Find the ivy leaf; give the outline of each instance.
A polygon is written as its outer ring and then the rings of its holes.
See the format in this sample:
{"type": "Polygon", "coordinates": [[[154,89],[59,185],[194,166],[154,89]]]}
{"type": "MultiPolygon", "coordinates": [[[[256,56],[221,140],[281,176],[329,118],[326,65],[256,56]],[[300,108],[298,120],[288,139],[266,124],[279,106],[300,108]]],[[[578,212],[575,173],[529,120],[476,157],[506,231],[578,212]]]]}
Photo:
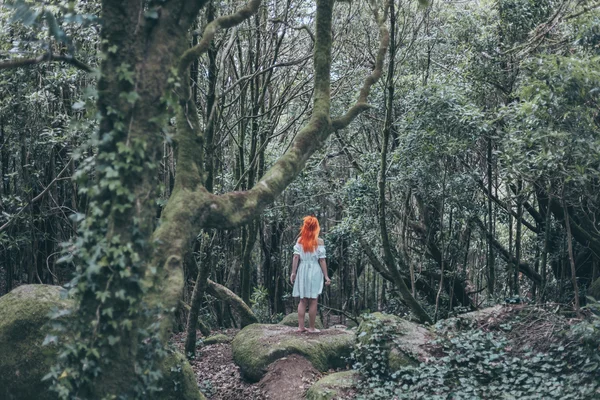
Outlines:
{"type": "Polygon", "coordinates": [[[120,337],[112,336],[114,335],[109,335],[107,339],[108,339],[109,345],[113,346],[115,344],[120,341],[120,337]]]}
{"type": "Polygon", "coordinates": [[[59,341],[58,340],[57,336],[51,335],[49,334],[48,336],[47,334],[42,344],[42,346],[45,346],[51,344],[55,344],[59,341]]]}

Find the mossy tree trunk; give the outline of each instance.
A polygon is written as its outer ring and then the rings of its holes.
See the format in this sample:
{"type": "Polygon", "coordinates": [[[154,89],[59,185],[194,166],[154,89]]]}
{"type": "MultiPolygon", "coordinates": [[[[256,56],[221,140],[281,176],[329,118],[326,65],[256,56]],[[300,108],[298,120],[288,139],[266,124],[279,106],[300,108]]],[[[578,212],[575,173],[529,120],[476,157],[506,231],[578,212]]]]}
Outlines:
{"type": "MultiPolygon", "coordinates": [[[[342,116],[332,119],[330,87],[333,0],[317,0],[314,53],[314,91],[312,116],[289,148],[266,173],[244,191],[215,195],[206,186],[205,146],[208,139],[201,126],[190,86],[190,66],[208,50],[216,32],[242,23],[257,12],[261,0],[251,0],[235,14],[217,18],[208,24],[197,44],[189,49],[188,33],[207,0],[173,0],[166,2],[139,2],[104,0],[102,4],[102,60],[97,103],[100,116],[96,163],[82,173],[95,170],[97,180],[89,191],[90,213],[84,221],[75,250],[82,264],[73,288],[79,299],[77,344],[69,353],[62,370],[55,371],[57,384],[70,387],[74,396],[97,398],[111,395],[135,398],[147,396],[148,372],[141,364],[161,369],[147,357],[149,348],[157,355],[166,341],[173,322],[173,310],[179,306],[183,287],[183,263],[188,257],[198,233],[204,229],[231,229],[249,223],[297,177],[312,154],[321,147],[333,130],[345,128],[361,112],[368,108],[367,99],[371,88],[380,77],[389,40],[384,18],[380,18],[373,2],[381,40],[374,70],[366,79],[355,104],[342,116]],[[155,217],[159,183],[156,171],[165,138],[163,132],[171,116],[171,110],[177,110],[176,131],[177,167],[172,192],[156,228],[155,217]],[[148,333],[158,324],[158,337],[148,333]],[[158,315],[145,312],[156,308],[163,311],[158,315]]],[[[200,292],[206,282],[208,292],[227,299],[242,315],[242,325],[256,320],[244,303],[226,288],[206,280],[206,269],[201,267],[198,282],[200,292]]]]}

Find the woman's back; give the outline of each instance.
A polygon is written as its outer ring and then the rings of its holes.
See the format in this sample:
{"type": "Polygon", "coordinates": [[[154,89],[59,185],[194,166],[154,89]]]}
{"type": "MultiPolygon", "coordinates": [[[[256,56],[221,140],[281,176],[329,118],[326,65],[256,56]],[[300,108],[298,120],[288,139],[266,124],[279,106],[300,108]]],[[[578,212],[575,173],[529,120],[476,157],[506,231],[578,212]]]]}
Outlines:
{"type": "Polygon", "coordinates": [[[304,251],[303,245],[299,242],[296,243],[294,247],[294,254],[300,255],[300,261],[306,262],[311,261],[318,262],[318,260],[322,258],[326,258],[326,252],[323,240],[319,239],[318,244],[316,249],[308,252],[304,251]]]}

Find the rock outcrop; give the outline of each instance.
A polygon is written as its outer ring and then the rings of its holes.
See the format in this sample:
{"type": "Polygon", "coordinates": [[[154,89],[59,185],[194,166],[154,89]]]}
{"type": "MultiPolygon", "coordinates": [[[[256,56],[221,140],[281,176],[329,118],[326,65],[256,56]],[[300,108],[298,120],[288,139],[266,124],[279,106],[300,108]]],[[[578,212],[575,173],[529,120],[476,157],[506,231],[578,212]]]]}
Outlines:
{"type": "Polygon", "coordinates": [[[342,330],[332,329],[324,330],[319,333],[298,333],[294,328],[281,325],[259,324],[252,324],[241,330],[232,341],[232,349],[234,362],[238,365],[243,376],[250,381],[255,382],[260,380],[265,373],[268,365],[277,360],[292,354],[300,354],[310,361],[315,368],[320,371],[326,371],[330,368],[342,367],[346,366],[346,360],[352,351],[355,341],[355,333],[342,330]]]}
{"type": "Polygon", "coordinates": [[[58,397],[53,393],[49,391],[49,382],[42,382],[42,377],[48,373],[57,355],[57,346],[53,344],[43,345],[44,339],[51,331],[49,314],[55,310],[66,310],[72,307],[72,302],[60,298],[61,288],[57,286],[41,285],[25,285],[16,288],[11,292],[0,298],[0,399],[52,399],[58,397]]]}
{"type": "MultiPolygon", "coordinates": [[[[61,288],[57,286],[41,285],[23,285],[0,298],[0,399],[7,400],[33,399],[40,400],[53,400],[59,397],[49,389],[50,382],[41,380],[49,371],[51,366],[56,362],[58,346],[52,343],[43,345],[47,335],[52,333],[50,313],[59,310],[67,310],[73,306],[73,301],[61,298],[61,288]]],[[[195,375],[185,357],[180,353],[172,352],[162,362],[163,380],[162,384],[163,390],[159,396],[160,400],[206,400],[198,390],[195,375]]],[[[68,314],[61,318],[69,318],[68,314]]]]}
{"type": "Polygon", "coordinates": [[[346,394],[354,389],[359,379],[359,373],[353,370],[349,370],[326,375],[314,384],[311,387],[306,393],[306,400],[332,400],[344,398],[346,394]]]}
{"type": "MultiPolygon", "coordinates": [[[[292,327],[298,327],[298,314],[296,313],[291,313],[284,317],[279,323],[279,324],[292,327]]],[[[324,327],[321,320],[319,316],[317,314],[315,322],[315,328],[319,329],[323,329],[324,327]]],[[[305,327],[309,328],[308,327],[309,325],[308,313],[306,313],[305,316],[305,327]]]]}
{"type": "Polygon", "coordinates": [[[393,327],[392,332],[396,339],[388,343],[389,359],[389,367],[392,372],[405,366],[412,365],[416,365],[430,356],[424,345],[432,341],[432,335],[430,331],[421,325],[413,323],[393,315],[378,312],[372,314],[367,318],[362,321],[357,330],[357,336],[360,343],[367,344],[370,340],[377,326],[382,326],[393,327]]]}

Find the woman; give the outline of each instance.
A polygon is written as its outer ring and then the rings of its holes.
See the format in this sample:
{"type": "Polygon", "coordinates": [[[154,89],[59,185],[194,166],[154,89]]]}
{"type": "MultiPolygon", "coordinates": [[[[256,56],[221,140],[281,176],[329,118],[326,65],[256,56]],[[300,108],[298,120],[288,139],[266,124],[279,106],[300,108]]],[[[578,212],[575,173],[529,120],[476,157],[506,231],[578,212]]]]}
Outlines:
{"type": "Polygon", "coordinates": [[[294,247],[294,252],[292,268],[292,273],[290,279],[293,285],[293,297],[299,297],[300,301],[298,307],[298,332],[308,331],[305,327],[305,313],[307,305],[309,309],[309,325],[308,332],[314,333],[320,331],[315,326],[318,296],[322,293],[323,285],[323,277],[325,280],[325,285],[330,285],[330,280],[327,273],[326,258],[326,252],[323,240],[318,237],[320,231],[320,227],[317,218],[310,216],[306,216],[303,221],[303,224],[300,230],[300,236],[294,247]]]}

